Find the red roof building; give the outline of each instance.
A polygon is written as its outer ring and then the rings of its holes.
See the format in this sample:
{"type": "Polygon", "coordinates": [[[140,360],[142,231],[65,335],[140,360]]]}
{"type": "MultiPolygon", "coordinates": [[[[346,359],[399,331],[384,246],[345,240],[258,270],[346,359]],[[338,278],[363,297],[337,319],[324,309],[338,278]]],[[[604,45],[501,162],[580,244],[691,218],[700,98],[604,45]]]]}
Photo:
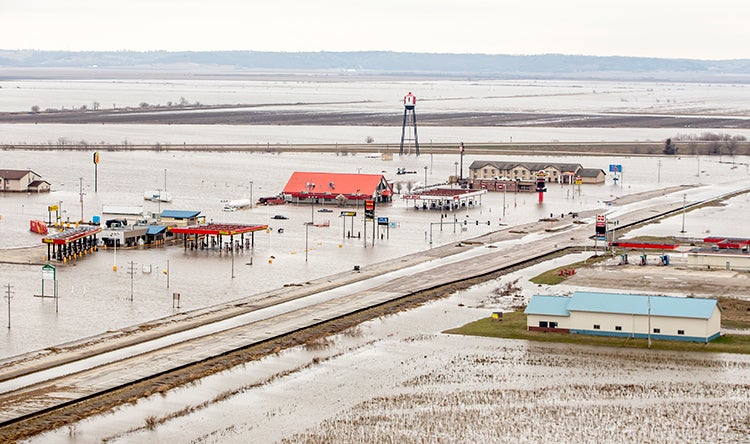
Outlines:
{"type": "Polygon", "coordinates": [[[379,174],[357,174],[310,172],[294,172],[288,181],[282,192],[286,199],[295,202],[302,202],[331,203],[343,205],[348,204],[356,204],[361,200],[374,200],[379,203],[391,202],[393,193],[391,186],[386,180],[384,176],[379,174]]]}

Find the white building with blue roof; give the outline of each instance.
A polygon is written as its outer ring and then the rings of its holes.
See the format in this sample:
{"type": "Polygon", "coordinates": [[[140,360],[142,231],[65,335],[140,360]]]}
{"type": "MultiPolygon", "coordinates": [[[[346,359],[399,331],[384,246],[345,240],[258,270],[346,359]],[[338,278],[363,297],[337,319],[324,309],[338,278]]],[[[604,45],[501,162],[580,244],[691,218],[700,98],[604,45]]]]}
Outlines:
{"type": "Polygon", "coordinates": [[[639,338],[648,338],[657,339],[708,342],[720,336],[721,314],[718,301],[712,299],[577,291],[571,296],[558,296],[534,295],[525,310],[528,330],[639,338]]]}

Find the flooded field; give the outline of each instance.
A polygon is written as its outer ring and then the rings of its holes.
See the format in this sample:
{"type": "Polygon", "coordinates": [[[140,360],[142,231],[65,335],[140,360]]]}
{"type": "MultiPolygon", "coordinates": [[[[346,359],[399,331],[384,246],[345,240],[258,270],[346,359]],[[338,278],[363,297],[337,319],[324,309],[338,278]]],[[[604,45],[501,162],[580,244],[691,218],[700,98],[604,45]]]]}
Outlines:
{"type": "MultiPolygon", "coordinates": [[[[358,155],[263,153],[263,147],[273,143],[361,143],[370,135],[379,143],[398,141],[398,123],[393,127],[285,127],[102,125],[0,125],[0,143],[55,143],[69,141],[151,143],[257,143],[260,150],[252,153],[166,152],[101,152],[96,193],[91,152],[51,151],[3,151],[1,168],[34,170],[53,185],[51,194],[0,194],[0,250],[40,245],[40,237],[28,231],[29,219],[48,219],[47,206],[60,203],[65,220],[100,216],[104,205],[142,206],[147,213],[165,209],[200,210],[209,221],[269,224],[271,231],[257,234],[254,247],[235,256],[212,251],[186,251],[179,247],[103,251],[59,267],[59,313],[53,300],[33,297],[41,291],[41,265],[0,264],[0,286],[10,285],[12,328],[3,330],[0,342],[1,359],[222,302],[388,260],[439,245],[472,238],[486,232],[584,209],[597,209],[614,219],[629,207],[607,204],[618,197],[680,185],[692,185],[687,191],[655,198],[652,204],[699,201],[710,193],[735,191],[750,186],[750,159],[743,157],[578,157],[464,156],[464,170],[474,160],[573,162],[607,171],[610,164],[623,164],[622,180],[575,189],[551,184],[541,206],[533,194],[486,194],[481,205],[449,214],[466,225],[439,227],[440,213],[415,210],[400,200],[376,209],[377,216],[388,216],[395,226],[379,233],[374,245],[344,234],[362,226],[361,209],[351,229],[334,213],[320,213],[309,206],[262,207],[223,213],[221,200],[251,199],[279,193],[293,171],[379,172],[406,188],[445,182],[456,171],[459,155],[405,156],[387,162],[358,155]],[[143,191],[164,188],[174,196],[172,203],[143,202],[143,191]],[[330,221],[330,227],[304,229],[308,220],[330,221]],[[172,292],[181,292],[181,307],[172,307],[172,292]],[[395,175],[397,167],[418,172],[407,176],[395,175]]],[[[544,270],[582,260],[585,254],[560,258],[469,289],[417,309],[372,321],[330,339],[288,350],[203,379],[193,384],[146,398],[29,440],[41,443],[140,442],[170,443],[319,442],[747,442],[750,435],[750,359],[745,356],[620,350],[445,335],[443,331],[509,308],[510,300],[492,307],[482,303],[493,289],[517,278],[525,301],[534,293],[571,289],[538,287],[527,280],[544,270]]],[[[401,96],[411,88],[425,111],[500,110],[523,112],[568,112],[750,116],[747,86],[593,82],[528,82],[433,82],[373,84],[165,82],[29,82],[3,83],[3,111],[25,111],[32,107],[77,107],[95,101],[109,107],[186,100],[207,103],[250,103],[272,109],[281,103],[306,102],[297,108],[333,112],[343,106],[372,112],[401,111],[401,96]]],[[[676,135],[673,129],[437,128],[419,133],[425,147],[431,141],[589,141],[660,140],[676,135]]],[[[687,212],[634,231],[632,235],[750,237],[750,226],[742,223],[750,209],[748,195],[740,195],[718,205],[687,212]]],[[[2,304],[0,320],[9,314],[2,304]]]]}
{"type": "Polygon", "coordinates": [[[747,356],[624,350],[445,335],[439,332],[487,316],[492,309],[508,309],[507,300],[492,306],[481,306],[490,289],[519,278],[524,293],[548,291],[528,284],[527,279],[546,269],[583,259],[579,254],[544,263],[458,293],[415,310],[372,321],[324,341],[289,350],[204,379],[191,386],[152,396],[114,411],[41,436],[30,442],[160,442],[239,443],[257,439],[266,442],[529,442],[553,438],[568,442],[653,442],[671,439],[683,442],[743,442],[749,434],[747,392],[750,381],[750,360],[747,356]]]}
{"type": "MultiPolygon", "coordinates": [[[[250,198],[252,181],[253,198],[279,193],[293,171],[383,172],[389,180],[417,186],[424,182],[424,174],[396,176],[396,167],[423,172],[426,165],[428,184],[443,182],[454,172],[456,156],[408,156],[389,162],[354,155],[235,153],[101,153],[98,192],[94,192],[90,153],[67,152],[41,153],[10,151],[3,156],[10,165],[35,165],[34,170],[54,185],[51,194],[0,195],[0,244],[4,249],[40,245],[40,236],[28,231],[29,219],[47,220],[47,205],[62,203],[65,218],[79,219],[81,215],[79,188],[83,176],[83,218],[99,215],[104,204],[142,206],[147,213],[162,209],[199,210],[210,221],[268,224],[273,230],[256,234],[255,247],[233,257],[216,251],[186,251],[179,245],[162,248],[101,251],[58,268],[59,296],[58,314],[53,300],[32,297],[41,293],[41,266],[0,264],[0,284],[13,286],[12,313],[13,328],[6,333],[0,359],[185,311],[256,294],[290,283],[297,283],[404,255],[437,245],[474,237],[487,232],[555,215],[595,208],[615,212],[604,203],[619,196],[685,183],[703,185],[687,191],[689,198],[698,197],[708,186],[729,191],[746,185],[750,178],[743,168],[696,158],[663,158],[661,168],[653,158],[559,158],[554,161],[573,162],[606,170],[611,162],[624,165],[623,181],[581,187],[581,192],[557,185],[550,185],[543,205],[538,205],[534,194],[489,193],[483,196],[482,205],[451,214],[465,225],[439,227],[440,213],[416,210],[397,198],[393,204],[375,209],[378,216],[388,216],[396,225],[372,243],[372,231],[367,231],[368,247],[362,238],[346,238],[345,233],[353,227],[339,219],[337,207],[333,213],[320,213],[308,205],[254,208],[229,213],[222,211],[221,199],[250,198]],[[175,197],[168,205],[142,200],[143,190],[166,187],[175,197]],[[305,229],[304,223],[312,218],[316,222],[330,221],[330,227],[305,229]],[[182,293],[180,310],[172,308],[172,292],[182,293]],[[277,212],[286,215],[289,220],[271,220],[277,212]],[[305,261],[306,234],[309,251],[305,261]],[[169,280],[164,272],[169,261],[169,280]],[[689,174],[697,170],[698,161],[702,172],[689,174]]],[[[703,237],[708,229],[712,234],[750,237],[744,226],[735,224],[728,214],[741,214],[747,207],[747,197],[732,198],[728,206],[705,208],[687,215],[686,236],[703,237]]],[[[658,225],[679,235],[678,217],[658,225]]],[[[353,226],[356,233],[362,228],[361,210],[353,226]]],[[[682,196],[664,196],[667,201],[679,200],[682,196]]],[[[465,165],[475,158],[467,156],[465,165]]]]}

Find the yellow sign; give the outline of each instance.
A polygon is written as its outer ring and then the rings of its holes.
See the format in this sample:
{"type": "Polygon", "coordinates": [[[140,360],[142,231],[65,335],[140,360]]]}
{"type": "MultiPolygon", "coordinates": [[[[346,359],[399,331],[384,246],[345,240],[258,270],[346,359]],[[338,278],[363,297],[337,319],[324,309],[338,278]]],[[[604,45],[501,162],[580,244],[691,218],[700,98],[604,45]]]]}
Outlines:
{"type": "Polygon", "coordinates": [[[99,152],[94,152],[93,155],[93,162],[94,164],[98,164],[99,162],[99,152]]]}
{"type": "Polygon", "coordinates": [[[52,205],[48,206],[48,211],[50,212],[54,211],[58,211],[59,208],[58,205],[52,205]]]}

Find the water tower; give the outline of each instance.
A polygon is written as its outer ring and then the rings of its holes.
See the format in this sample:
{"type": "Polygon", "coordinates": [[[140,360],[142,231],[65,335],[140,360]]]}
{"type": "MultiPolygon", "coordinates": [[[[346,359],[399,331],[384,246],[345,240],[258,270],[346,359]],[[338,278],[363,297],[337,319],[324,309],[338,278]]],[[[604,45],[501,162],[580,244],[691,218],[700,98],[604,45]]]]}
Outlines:
{"type": "Polygon", "coordinates": [[[410,91],[404,98],[404,111],[399,155],[404,155],[404,142],[407,141],[407,147],[409,147],[412,140],[414,143],[416,156],[419,156],[419,148],[417,130],[417,122],[415,109],[416,103],[416,97],[410,91]]]}

